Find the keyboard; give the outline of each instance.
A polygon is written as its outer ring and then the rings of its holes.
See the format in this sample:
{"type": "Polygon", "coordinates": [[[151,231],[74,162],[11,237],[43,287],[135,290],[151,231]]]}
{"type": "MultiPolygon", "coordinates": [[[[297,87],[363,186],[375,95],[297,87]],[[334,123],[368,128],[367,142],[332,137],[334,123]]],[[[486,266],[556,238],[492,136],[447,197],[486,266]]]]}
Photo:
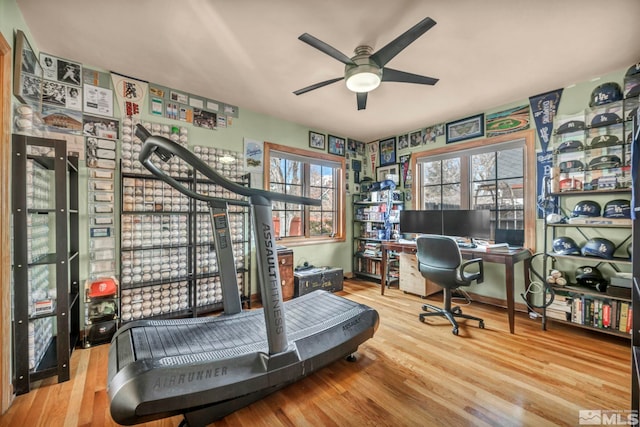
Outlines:
{"type": "Polygon", "coordinates": [[[461,248],[475,248],[478,246],[474,243],[460,242],[458,242],[458,247],[461,248]]]}
{"type": "Polygon", "coordinates": [[[398,243],[403,244],[416,244],[416,242],[415,240],[405,239],[398,239],[398,243]]]}

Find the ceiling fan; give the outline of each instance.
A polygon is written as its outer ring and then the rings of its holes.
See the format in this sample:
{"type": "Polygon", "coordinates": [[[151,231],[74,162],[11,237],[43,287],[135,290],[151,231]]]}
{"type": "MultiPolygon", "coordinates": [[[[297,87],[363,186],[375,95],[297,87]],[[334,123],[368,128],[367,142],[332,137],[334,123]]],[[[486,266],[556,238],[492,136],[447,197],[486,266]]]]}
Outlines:
{"type": "Polygon", "coordinates": [[[344,79],[349,90],[357,93],[357,109],[361,110],[366,108],[367,94],[379,86],[382,81],[389,81],[431,85],[437,83],[439,79],[414,74],[385,67],[388,62],[437,23],[428,16],[382,48],[373,54],[370,46],[359,46],[354,50],[355,55],[351,58],[324,42],[307,33],[302,34],[299,39],[324,53],[345,64],[345,72],[343,77],[338,77],[311,85],[293,92],[297,96],[344,79]]]}

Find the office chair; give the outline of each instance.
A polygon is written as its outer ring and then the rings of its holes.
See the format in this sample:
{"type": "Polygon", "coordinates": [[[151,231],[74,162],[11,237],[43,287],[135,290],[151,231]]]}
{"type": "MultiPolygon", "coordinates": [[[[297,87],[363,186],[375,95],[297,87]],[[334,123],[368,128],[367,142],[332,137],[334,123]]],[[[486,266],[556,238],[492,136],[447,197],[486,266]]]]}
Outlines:
{"type": "Polygon", "coordinates": [[[463,262],[459,247],[455,239],[449,236],[433,235],[422,235],[417,238],[417,257],[419,270],[423,276],[443,288],[444,296],[444,307],[442,308],[425,303],[422,308],[426,313],[419,314],[420,321],[425,322],[425,317],[432,316],[442,316],[447,318],[453,326],[453,334],[458,336],[458,324],[455,319],[456,317],[479,321],[479,327],[484,329],[484,320],[463,313],[459,306],[451,307],[452,299],[452,291],[462,286],[469,286],[474,280],[481,284],[483,280],[483,262],[481,258],[473,259],[463,262]],[[464,271],[470,266],[476,264],[480,269],[476,272],[470,272],[464,271]]]}

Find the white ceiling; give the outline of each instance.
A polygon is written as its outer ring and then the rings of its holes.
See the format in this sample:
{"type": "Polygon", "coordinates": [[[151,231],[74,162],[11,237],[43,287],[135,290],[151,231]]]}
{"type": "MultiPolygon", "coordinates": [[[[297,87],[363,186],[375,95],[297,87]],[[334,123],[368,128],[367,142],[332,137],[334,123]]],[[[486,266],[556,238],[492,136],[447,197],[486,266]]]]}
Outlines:
{"type": "Polygon", "coordinates": [[[307,127],[367,142],[460,118],[627,67],[640,60],[640,1],[636,0],[326,0],[322,1],[286,0],[16,0],[39,50],[47,53],[239,106],[241,111],[247,109],[299,123],[307,127]],[[378,50],[428,15],[438,24],[390,61],[388,67],[441,79],[435,86],[385,82],[369,95],[366,110],[356,111],[356,96],[341,81],[296,97],[292,91],[344,74],[344,65],[297,39],[304,31],[309,33],[351,57],[356,46],[366,44],[378,50]]]}

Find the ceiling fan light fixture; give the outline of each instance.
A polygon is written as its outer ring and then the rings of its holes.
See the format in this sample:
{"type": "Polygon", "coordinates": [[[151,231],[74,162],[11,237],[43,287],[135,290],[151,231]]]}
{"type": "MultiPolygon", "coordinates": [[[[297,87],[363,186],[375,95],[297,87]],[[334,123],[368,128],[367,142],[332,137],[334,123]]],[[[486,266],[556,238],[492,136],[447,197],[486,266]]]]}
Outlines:
{"type": "Polygon", "coordinates": [[[381,84],[381,79],[380,74],[372,71],[361,71],[346,77],[346,85],[348,89],[354,92],[359,93],[363,93],[369,92],[375,89],[381,84]]]}

